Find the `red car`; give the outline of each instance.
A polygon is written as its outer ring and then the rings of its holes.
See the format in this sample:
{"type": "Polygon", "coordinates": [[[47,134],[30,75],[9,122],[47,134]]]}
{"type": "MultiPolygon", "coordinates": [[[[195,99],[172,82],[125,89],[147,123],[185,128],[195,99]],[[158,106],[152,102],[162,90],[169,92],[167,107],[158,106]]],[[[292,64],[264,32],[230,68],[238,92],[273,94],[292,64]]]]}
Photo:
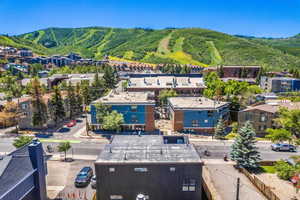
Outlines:
{"type": "Polygon", "coordinates": [[[71,120],[70,122],[65,125],[70,128],[71,127],[75,126],[76,124],[76,120],[71,120]]]}

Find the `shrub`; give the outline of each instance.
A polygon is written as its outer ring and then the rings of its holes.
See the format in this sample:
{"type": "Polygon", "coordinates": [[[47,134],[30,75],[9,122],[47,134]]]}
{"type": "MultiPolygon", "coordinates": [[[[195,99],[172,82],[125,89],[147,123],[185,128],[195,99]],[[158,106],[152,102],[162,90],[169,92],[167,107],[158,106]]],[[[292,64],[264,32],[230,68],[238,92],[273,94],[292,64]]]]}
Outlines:
{"type": "Polygon", "coordinates": [[[278,161],[277,161],[275,165],[275,169],[277,173],[277,176],[282,179],[287,180],[294,175],[295,175],[296,171],[296,168],[292,166],[286,162],[282,160],[278,161]]]}
{"type": "Polygon", "coordinates": [[[237,135],[238,134],[234,132],[230,132],[229,134],[225,136],[225,139],[229,139],[227,140],[234,139],[237,135]]]}

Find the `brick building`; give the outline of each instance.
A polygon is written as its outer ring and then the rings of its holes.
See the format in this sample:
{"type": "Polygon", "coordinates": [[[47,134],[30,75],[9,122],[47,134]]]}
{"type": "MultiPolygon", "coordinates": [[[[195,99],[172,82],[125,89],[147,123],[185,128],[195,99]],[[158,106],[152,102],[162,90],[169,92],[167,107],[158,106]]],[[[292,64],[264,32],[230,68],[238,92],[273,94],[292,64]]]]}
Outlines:
{"type": "MultiPolygon", "coordinates": [[[[223,66],[223,77],[221,78],[256,78],[261,68],[260,66],[223,66]]],[[[204,69],[204,72],[210,72],[214,71],[216,72],[220,70],[220,66],[216,67],[209,67],[204,69]]]]}
{"type": "Polygon", "coordinates": [[[124,123],[122,126],[123,130],[135,130],[154,131],[155,129],[154,116],[154,112],[155,102],[153,99],[153,94],[148,92],[122,92],[120,93],[113,91],[110,94],[95,101],[91,103],[90,109],[91,113],[91,117],[90,121],[92,129],[101,129],[101,125],[97,121],[97,113],[96,104],[100,103],[104,105],[110,106],[111,110],[114,110],[123,115],[124,119],[124,123]]]}
{"type": "Polygon", "coordinates": [[[97,195],[97,199],[114,200],[140,199],[145,200],[201,200],[202,188],[202,168],[203,164],[193,145],[190,144],[187,137],[179,136],[146,135],[140,136],[116,135],[110,144],[106,145],[95,163],[95,171],[97,179],[96,183],[97,195]]]}
{"type": "Polygon", "coordinates": [[[196,132],[202,133],[213,132],[216,125],[220,117],[227,121],[229,120],[229,109],[228,107],[229,103],[225,102],[214,101],[203,97],[173,97],[168,99],[168,105],[170,118],[172,122],[173,130],[176,131],[192,130],[196,132]]]}

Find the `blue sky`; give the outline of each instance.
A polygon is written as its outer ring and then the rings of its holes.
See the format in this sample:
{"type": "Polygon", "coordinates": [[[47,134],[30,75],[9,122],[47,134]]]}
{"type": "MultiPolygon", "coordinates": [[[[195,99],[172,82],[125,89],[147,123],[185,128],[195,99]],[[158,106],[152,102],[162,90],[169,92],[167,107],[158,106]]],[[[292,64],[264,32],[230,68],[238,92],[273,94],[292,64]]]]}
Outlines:
{"type": "Polygon", "coordinates": [[[19,34],[49,27],[83,27],[90,26],[129,27],[148,27],[158,29],[168,27],[195,27],[206,28],[232,34],[250,35],[272,37],[287,37],[300,33],[300,0],[193,0],[103,0],[16,0],[0,0],[0,33],[5,34],[19,34]]]}

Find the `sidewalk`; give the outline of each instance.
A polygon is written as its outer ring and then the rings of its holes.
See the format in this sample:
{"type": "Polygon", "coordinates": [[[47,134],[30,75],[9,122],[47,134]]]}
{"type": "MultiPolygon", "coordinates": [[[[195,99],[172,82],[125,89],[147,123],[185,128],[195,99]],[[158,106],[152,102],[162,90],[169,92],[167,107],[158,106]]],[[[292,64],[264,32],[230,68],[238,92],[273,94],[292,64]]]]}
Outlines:
{"type": "MultiPolygon", "coordinates": [[[[74,160],[81,160],[94,161],[96,160],[98,156],[96,155],[75,155],[67,154],[67,158],[72,158],[74,160]]],[[[64,156],[60,156],[62,155],[58,153],[59,154],[48,154],[52,156],[48,159],[51,161],[59,161],[64,160],[64,156]]]]}

